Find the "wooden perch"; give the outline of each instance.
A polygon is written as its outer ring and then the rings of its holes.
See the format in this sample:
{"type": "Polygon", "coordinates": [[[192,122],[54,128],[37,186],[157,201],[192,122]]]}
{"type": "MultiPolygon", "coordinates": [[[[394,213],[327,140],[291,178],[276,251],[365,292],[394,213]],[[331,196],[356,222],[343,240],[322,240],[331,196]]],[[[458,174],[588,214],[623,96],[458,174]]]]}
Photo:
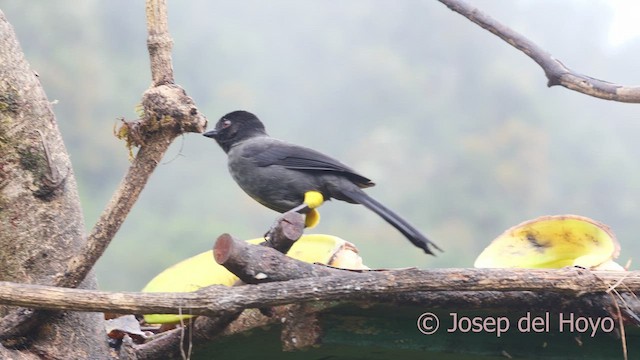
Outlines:
{"type": "MultiPolygon", "coordinates": [[[[44,309],[128,313],[163,313],[174,314],[180,312],[201,315],[215,315],[220,311],[234,311],[244,309],[324,300],[333,301],[364,301],[383,297],[390,298],[396,296],[411,294],[415,299],[428,301],[434,292],[449,292],[450,299],[456,299],[455,293],[464,291],[497,293],[517,291],[544,292],[565,295],[571,298],[593,294],[606,294],[614,289],[620,293],[638,293],[640,289],[640,271],[592,271],[573,268],[557,269],[477,269],[457,268],[435,269],[405,269],[378,271],[355,272],[328,268],[324,266],[308,264],[291,264],[301,262],[275,252],[268,255],[273,261],[284,263],[276,266],[280,269],[315,268],[305,270],[311,275],[335,271],[334,275],[298,279],[287,281],[235,287],[213,286],[188,293],[119,293],[6,282],[0,282],[0,304],[44,309]]],[[[294,275],[271,274],[272,268],[256,268],[246,273],[262,272],[269,275],[263,281],[298,277],[294,275]]],[[[266,248],[250,244],[244,249],[251,253],[262,253],[266,248]]],[[[252,275],[248,276],[255,282],[260,281],[252,275]]]]}
{"type": "Polygon", "coordinates": [[[452,10],[460,14],[476,24],[494,34],[532,59],[543,69],[548,80],[548,87],[559,85],[584,94],[603,99],[631,103],[640,103],[640,86],[625,86],[594,78],[575,72],[571,70],[545,50],[524,36],[497,21],[488,15],[461,0],[438,0],[452,10]]]}
{"type": "MultiPolygon", "coordinates": [[[[577,312],[602,314],[603,309],[610,314],[616,306],[624,310],[623,315],[640,313],[640,303],[633,293],[640,289],[640,272],[593,272],[577,269],[542,270],[524,269],[436,269],[428,270],[410,269],[358,272],[333,269],[322,266],[302,263],[263,246],[238,244],[230,237],[222,236],[229,249],[238,249],[237,245],[242,245],[242,252],[231,251],[225,262],[238,264],[237,259],[260,258],[259,254],[265,255],[264,268],[255,265],[249,270],[236,270],[253,282],[265,281],[261,284],[233,287],[213,286],[189,293],[115,293],[0,282],[0,304],[62,310],[91,311],[106,311],[124,313],[180,313],[211,316],[213,319],[197,319],[194,326],[212,331],[208,337],[205,331],[194,332],[194,338],[212,339],[243,309],[269,307],[291,304],[340,304],[406,304],[426,306],[430,309],[492,309],[500,308],[519,309],[551,309],[555,311],[565,308],[577,312]],[[290,271],[301,269],[303,274],[313,277],[294,279],[301,274],[293,272],[288,275],[272,273],[275,269],[290,271]],[[268,274],[266,278],[252,276],[258,273],[268,274]],[[275,279],[293,279],[288,281],[270,282],[275,279]],[[614,290],[621,294],[615,297],[611,296],[614,290]]],[[[175,332],[172,338],[164,338],[165,345],[175,349],[181,338],[175,332]]],[[[288,337],[296,336],[299,323],[287,324],[288,337]]],[[[303,317],[313,329],[315,322],[313,314],[307,312],[303,317]]],[[[145,352],[154,353],[153,342],[142,346],[145,352]]],[[[311,336],[307,341],[313,343],[315,338],[311,336]]]]}
{"type": "Polygon", "coordinates": [[[282,253],[286,254],[296,241],[303,235],[304,229],[304,216],[298,213],[290,212],[277,219],[275,223],[265,236],[267,240],[263,245],[268,246],[277,250],[282,253]]]}
{"type": "Polygon", "coordinates": [[[273,248],[253,245],[243,241],[232,238],[229,234],[223,234],[218,238],[213,250],[216,262],[225,267],[244,282],[250,284],[292,280],[302,278],[328,276],[332,275],[345,276],[351,273],[347,271],[305,263],[285,256],[273,248]]]}
{"type": "MultiPolygon", "coordinates": [[[[215,315],[219,312],[315,301],[366,301],[395,298],[402,299],[411,297],[415,302],[426,301],[440,297],[439,293],[445,292],[449,301],[456,301],[469,295],[461,292],[490,292],[489,302],[482,302],[485,307],[507,292],[535,292],[564,295],[569,299],[591,295],[605,295],[615,284],[615,289],[622,294],[640,293],[640,271],[627,272],[619,271],[593,271],[570,269],[479,269],[453,268],[449,269],[410,269],[358,272],[345,271],[348,276],[327,276],[245,286],[227,287],[216,285],[188,293],[147,293],[98,291],[6,282],[0,282],[0,304],[4,305],[56,310],[126,313],[156,313],[177,314],[181,308],[183,313],[198,315],[215,315]]],[[[639,311],[638,304],[630,304],[639,311]]]]}

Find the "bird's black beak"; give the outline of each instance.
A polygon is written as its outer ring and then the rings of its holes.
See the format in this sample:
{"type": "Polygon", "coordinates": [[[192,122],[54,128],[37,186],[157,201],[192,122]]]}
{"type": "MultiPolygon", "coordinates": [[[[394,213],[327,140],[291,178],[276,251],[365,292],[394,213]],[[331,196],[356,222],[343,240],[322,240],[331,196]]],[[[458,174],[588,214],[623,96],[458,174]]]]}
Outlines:
{"type": "Polygon", "coordinates": [[[203,133],[203,136],[210,138],[216,138],[218,134],[218,131],[214,129],[207,132],[203,133]]]}

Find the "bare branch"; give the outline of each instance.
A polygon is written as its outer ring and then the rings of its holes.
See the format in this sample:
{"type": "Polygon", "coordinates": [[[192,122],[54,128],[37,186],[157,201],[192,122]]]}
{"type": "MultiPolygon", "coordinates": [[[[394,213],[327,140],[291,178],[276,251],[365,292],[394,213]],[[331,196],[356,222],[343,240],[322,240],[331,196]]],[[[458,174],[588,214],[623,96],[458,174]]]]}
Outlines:
{"type": "Polygon", "coordinates": [[[168,21],[166,0],[146,0],[146,6],[147,28],[148,35],[147,44],[150,55],[153,86],[156,86],[174,83],[173,71],[171,53],[173,42],[168,30],[168,21]]]}
{"type": "Polygon", "coordinates": [[[152,142],[148,145],[141,148],[121,184],[89,235],[85,250],[79,253],[69,262],[69,266],[66,272],[57,284],[64,287],[76,287],[92,267],[104,251],[130,211],[151,174],[162,158],[171,141],[165,137],[161,142],[152,142]]]}
{"type": "Polygon", "coordinates": [[[252,245],[246,242],[235,239],[228,234],[222,234],[217,240],[213,249],[215,260],[246,283],[251,284],[297,279],[307,277],[317,277],[333,275],[350,275],[348,271],[316,265],[294,260],[283,255],[273,248],[252,245]]]}
{"type": "Polygon", "coordinates": [[[438,0],[452,10],[460,14],[481,27],[491,32],[528,56],[541,66],[548,80],[548,87],[559,85],[584,94],[603,99],[621,102],[640,103],[640,86],[624,86],[597,79],[572,71],[546,51],[524,36],[497,21],[488,15],[461,0],[438,0]]]}
{"type": "MultiPolygon", "coordinates": [[[[0,304],[44,309],[101,312],[132,313],[178,313],[180,307],[184,313],[199,315],[214,315],[221,311],[237,311],[248,308],[256,308],[317,301],[366,301],[405,294],[412,294],[424,300],[429,298],[428,293],[437,292],[457,293],[466,291],[489,292],[533,291],[547,293],[563,294],[571,298],[592,294],[604,295],[609,286],[625,276],[622,292],[638,292],[640,288],[640,272],[597,271],[593,272],[570,269],[553,270],[525,269],[434,269],[430,270],[405,269],[399,270],[357,272],[343,271],[345,276],[330,276],[306,278],[288,281],[236,287],[213,286],[189,293],[119,293],[6,282],[0,282],[0,304]]],[[[451,295],[450,300],[457,296],[451,295]]]]}
{"type": "MultiPolygon", "coordinates": [[[[64,287],[76,287],[84,278],[107,247],[137,200],[152,173],[161,160],[172,141],[185,132],[202,132],[206,125],[206,118],[199,113],[193,101],[180,86],[171,84],[152,87],[144,93],[142,103],[144,111],[144,118],[138,121],[126,124],[127,130],[123,137],[127,137],[127,143],[141,147],[120,185],[89,235],[85,248],[69,261],[67,271],[58,278],[55,284],[64,287]]],[[[170,39],[166,41],[167,36],[166,1],[147,1],[147,10],[150,32],[149,37],[161,42],[162,46],[149,46],[154,83],[173,78],[170,53],[170,39]]]]}

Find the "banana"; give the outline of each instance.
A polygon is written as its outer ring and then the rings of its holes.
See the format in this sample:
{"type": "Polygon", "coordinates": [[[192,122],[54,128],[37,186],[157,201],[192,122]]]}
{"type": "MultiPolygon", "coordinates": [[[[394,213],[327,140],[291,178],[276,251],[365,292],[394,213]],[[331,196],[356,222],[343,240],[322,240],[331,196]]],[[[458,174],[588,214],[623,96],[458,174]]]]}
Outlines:
{"type": "MultiPolygon", "coordinates": [[[[141,292],[191,292],[210,285],[220,285],[231,286],[239,279],[222,266],[216,263],[211,250],[209,250],[184,260],[166,269],[157,275],[143,288],[141,292]]],[[[351,269],[368,269],[362,262],[357,249],[353,244],[335,236],[320,234],[304,235],[292,246],[287,255],[295,259],[309,263],[320,263],[337,267],[351,269]]],[[[192,316],[188,315],[157,314],[148,314],[144,316],[146,322],[152,324],[164,324],[177,323],[192,316]]],[[[264,241],[263,237],[246,241],[253,244],[258,244],[264,241]]]]}
{"type": "Polygon", "coordinates": [[[576,215],[557,215],[555,216],[545,216],[524,222],[509,229],[492,241],[476,259],[474,266],[478,268],[560,268],[568,266],[578,266],[591,269],[608,269],[625,270],[612,260],[619,256],[620,247],[613,233],[608,226],[589,218],[576,215]]]}

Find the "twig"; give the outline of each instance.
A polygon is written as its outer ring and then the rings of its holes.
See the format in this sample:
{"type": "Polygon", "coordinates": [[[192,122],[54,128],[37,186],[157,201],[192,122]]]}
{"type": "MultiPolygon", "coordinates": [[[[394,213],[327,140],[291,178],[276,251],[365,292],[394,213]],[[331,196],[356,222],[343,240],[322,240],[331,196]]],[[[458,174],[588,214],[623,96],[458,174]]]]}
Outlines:
{"type": "Polygon", "coordinates": [[[606,292],[608,293],[615,290],[624,280],[626,276],[624,276],[622,277],[608,288],[606,292]]]}
{"type": "MultiPolygon", "coordinates": [[[[611,298],[615,308],[619,327],[623,357],[624,360],[628,360],[627,346],[625,328],[624,323],[624,319],[618,303],[614,295],[609,291],[607,291],[611,298]]],[[[613,287],[613,290],[617,296],[621,298],[617,291],[613,287]]]]}
{"type": "Polygon", "coordinates": [[[452,10],[460,14],[481,27],[489,31],[525,54],[536,62],[543,70],[548,80],[548,87],[559,85],[584,94],[603,99],[631,103],[640,103],[640,86],[624,86],[586,76],[572,71],[546,51],[524,36],[497,21],[488,15],[461,0],[438,0],[452,10]]]}
{"type": "MultiPolygon", "coordinates": [[[[179,346],[182,359],[187,360],[191,357],[193,341],[193,331],[189,330],[188,338],[185,334],[187,328],[184,322],[184,318],[181,316],[180,321],[181,326],[180,329],[180,346],[179,346]],[[188,339],[188,344],[187,346],[185,339],[189,338],[188,339]],[[185,353],[185,346],[189,347],[185,353]]],[[[188,319],[190,326],[192,323],[192,318],[188,319]]],[[[182,309],[181,307],[178,315],[182,315],[182,309]]]]}

